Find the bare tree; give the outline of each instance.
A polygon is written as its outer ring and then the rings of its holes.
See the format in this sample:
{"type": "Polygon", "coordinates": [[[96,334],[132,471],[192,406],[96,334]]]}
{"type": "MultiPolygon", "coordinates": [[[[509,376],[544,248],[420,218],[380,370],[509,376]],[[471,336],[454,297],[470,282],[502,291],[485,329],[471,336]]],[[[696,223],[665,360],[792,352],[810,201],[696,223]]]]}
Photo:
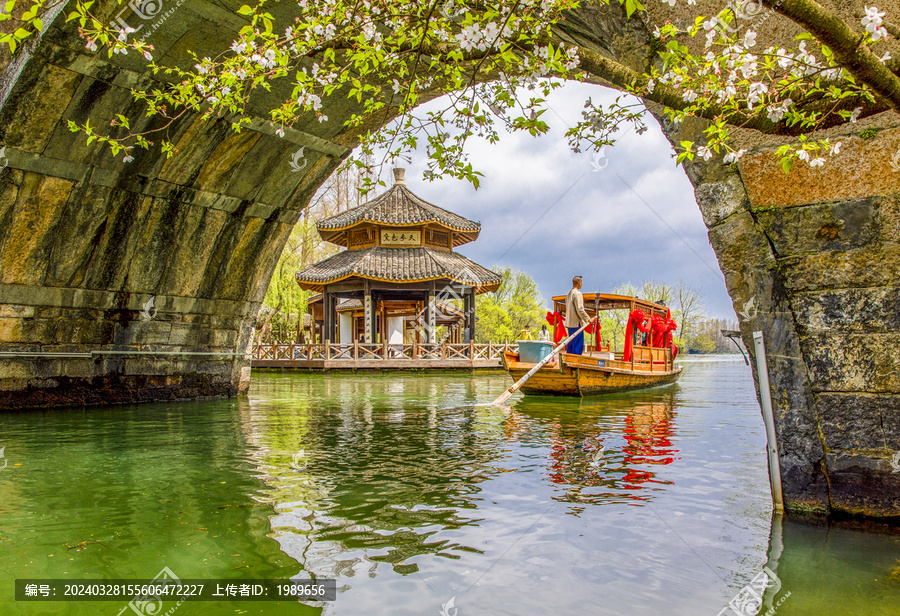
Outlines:
{"type": "Polygon", "coordinates": [[[680,281],[674,291],[675,311],[674,317],[678,325],[678,331],[682,339],[687,339],[689,333],[693,331],[700,320],[704,318],[703,312],[704,308],[699,292],[694,288],[680,281]]]}

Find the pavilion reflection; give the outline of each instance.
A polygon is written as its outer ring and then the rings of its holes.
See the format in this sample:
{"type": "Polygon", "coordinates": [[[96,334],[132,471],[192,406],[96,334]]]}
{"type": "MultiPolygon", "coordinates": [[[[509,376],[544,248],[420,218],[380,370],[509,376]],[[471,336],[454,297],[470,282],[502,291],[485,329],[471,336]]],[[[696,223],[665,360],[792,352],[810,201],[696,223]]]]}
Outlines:
{"type": "MultiPolygon", "coordinates": [[[[485,410],[469,406],[439,410],[435,403],[449,394],[428,380],[405,379],[401,384],[364,378],[320,382],[320,390],[307,397],[302,386],[295,392],[302,395],[284,397],[274,403],[250,399],[241,406],[242,425],[268,490],[259,498],[273,505],[276,512],[271,521],[272,536],[281,544],[283,551],[298,560],[306,570],[327,578],[371,574],[379,563],[389,564],[398,574],[416,572],[415,557],[430,554],[453,559],[463,552],[481,553],[477,547],[445,538],[441,533],[479,523],[476,511],[482,484],[497,475],[503,440],[502,414],[494,410],[496,422],[484,417],[485,410]],[[301,450],[302,462],[297,465],[294,455],[301,450]]],[[[466,396],[468,388],[449,384],[454,395],[466,396]]]]}

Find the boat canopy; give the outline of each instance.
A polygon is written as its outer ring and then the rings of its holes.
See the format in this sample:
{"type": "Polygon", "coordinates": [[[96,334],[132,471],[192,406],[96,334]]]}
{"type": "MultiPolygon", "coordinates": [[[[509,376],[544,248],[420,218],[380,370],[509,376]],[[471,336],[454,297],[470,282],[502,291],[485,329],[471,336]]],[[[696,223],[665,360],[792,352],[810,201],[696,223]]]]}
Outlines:
{"type": "MultiPolygon", "coordinates": [[[[635,310],[642,310],[648,319],[652,315],[657,315],[664,319],[668,317],[670,311],[666,306],[635,297],[611,294],[593,293],[583,293],[584,308],[588,315],[593,317],[598,312],[609,310],[628,310],[630,314],[635,310]]],[[[554,311],[565,317],[566,295],[552,297],[554,311]]]]}

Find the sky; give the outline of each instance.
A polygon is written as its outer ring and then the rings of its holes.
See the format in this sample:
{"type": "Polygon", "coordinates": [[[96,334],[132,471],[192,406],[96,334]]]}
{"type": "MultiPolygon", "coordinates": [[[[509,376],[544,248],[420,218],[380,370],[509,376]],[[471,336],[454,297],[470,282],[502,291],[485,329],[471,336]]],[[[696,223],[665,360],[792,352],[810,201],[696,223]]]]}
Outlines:
{"type": "MultiPolygon", "coordinates": [[[[592,84],[568,83],[548,96],[549,110],[542,116],[552,128],[549,133],[537,139],[525,133],[501,133],[501,141],[494,145],[473,137],[467,145],[473,167],[484,175],[478,190],[466,181],[451,179],[424,181],[425,156],[413,153],[411,163],[405,163],[407,188],[429,202],[481,223],[480,239],[456,250],[485,267],[508,266],[533,276],[545,300],[569,292],[572,275],[583,275],[585,292],[609,292],[618,285],[632,282],[636,287],[649,280],[677,285],[680,280],[700,292],[707,316],[737,320],[688,179],[681,167],[674,164],[674,151],[652,116],[647,116],[648,131],[638,136],[630,126],[624,127],[615,146],[605,148],[596,172],[594,152],[573,153],[565,137],[565,130],[580,120],[585,101],[590,95],[595,103],[611,101],[620,93],[592,84]]],[[[391,170],[386,165],[380,177],[390,186],[394,181],[391,170]]]]}

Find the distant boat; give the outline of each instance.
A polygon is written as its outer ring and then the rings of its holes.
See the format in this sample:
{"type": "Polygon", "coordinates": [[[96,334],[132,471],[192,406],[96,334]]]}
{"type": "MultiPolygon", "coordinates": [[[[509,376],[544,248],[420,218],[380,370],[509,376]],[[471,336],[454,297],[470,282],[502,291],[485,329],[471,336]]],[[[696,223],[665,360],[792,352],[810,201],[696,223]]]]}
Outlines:
{"type": "MultiPolygon", "coordinates": [[[[557,358],[536,372],[520,389],[526,395],[545,395],[590,396],[648,388],[675,383],[683,369],[674,363],[677,349],[672,342],[672,333],[675,327],[667,307],[634,297],[606,294],[594,294],[584,293],[585,311],[592,317],[605,310],[628,310],[624,349],[620,351],[611,349],[610,344],[592,349],[585,348],[584,354],[578,355],[561,352],[557,358]]],[[[503,355],[504,367],[516,382],[552,350],[553,343],[520,341],[519,352],[506,351],[503,355]]],[[[553,297],[555,312],[565,318],[565,296],[553,297]]]]}

